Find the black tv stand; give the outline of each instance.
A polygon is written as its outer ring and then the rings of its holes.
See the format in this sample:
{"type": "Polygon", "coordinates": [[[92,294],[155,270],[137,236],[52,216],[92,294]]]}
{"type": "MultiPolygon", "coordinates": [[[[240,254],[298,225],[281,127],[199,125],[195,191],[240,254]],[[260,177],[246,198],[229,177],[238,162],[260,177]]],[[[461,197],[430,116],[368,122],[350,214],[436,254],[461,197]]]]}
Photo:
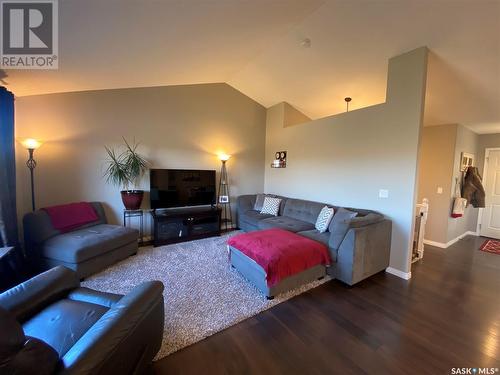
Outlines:
{"type": "Polygon", "coordinates": [[[221,232],[221,212],[220,208],[212,207],[190,207],[186,208],[176,208],[152,211],[154,224],[153,239],[153,246],[158,246],[204,238],[214,236],[219,236],[221,232]]]}

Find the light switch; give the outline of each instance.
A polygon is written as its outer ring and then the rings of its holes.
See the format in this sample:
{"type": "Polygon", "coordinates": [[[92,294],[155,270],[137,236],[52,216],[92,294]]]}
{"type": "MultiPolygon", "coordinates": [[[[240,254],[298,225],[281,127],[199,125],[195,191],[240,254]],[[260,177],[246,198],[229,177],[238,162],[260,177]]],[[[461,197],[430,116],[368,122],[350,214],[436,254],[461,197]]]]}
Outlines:
{"type": "Polygon", "coordinates": [[[443,188],[441,187],[437,187],[437,194],[442,194],[443,192],[443,188]]]}
{"type": "Polygon", "coordinates": [[[389,191],[385,189],[380,189],[379,192],[379,198],[388,198],[389,196],[389,191]]]}

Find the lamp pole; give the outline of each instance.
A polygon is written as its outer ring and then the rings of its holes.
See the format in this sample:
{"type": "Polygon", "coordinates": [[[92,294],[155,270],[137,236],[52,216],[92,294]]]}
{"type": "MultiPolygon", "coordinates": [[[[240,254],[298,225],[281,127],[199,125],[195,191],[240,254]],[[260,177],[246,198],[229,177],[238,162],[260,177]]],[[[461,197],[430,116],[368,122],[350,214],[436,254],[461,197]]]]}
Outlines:
{"type": "Polygon", "coordinates": [[[26,164],[30,171],[31,192],[32,208],[33,211],[35,211],[35,203],[34,182],[34,170],[36,166],[36,162],[34,158],[33,159],[34,153],[35,148],[28,148],[29,156],[28,160],[27,160],[26,164]]]}
{"type": "Polygon", "coordinates": [[[20,141],[24,147],[28,150],[29,157],[26,163],[27,166],[30,171],[31,192],[32,204],[32,209],[34,212],[36,208],[35,203],[34,179],[34,170],[37,164],[34,158],[34,151],[42,145],[41,141],[31,138],[27,138],[20,141]]]}
{"type": "Polygon", "coordinates": [[[224,225],[224,230],[226,231],[232,227],[232,216],[230,200],[229,185],[227,173],[226,163],[230,156],[231,155],[222,154],[219,156],[221,163],[220,179],[219,186],[219,197],[217,201],[217,205],[221,208],[222,222],[224,225]]]}

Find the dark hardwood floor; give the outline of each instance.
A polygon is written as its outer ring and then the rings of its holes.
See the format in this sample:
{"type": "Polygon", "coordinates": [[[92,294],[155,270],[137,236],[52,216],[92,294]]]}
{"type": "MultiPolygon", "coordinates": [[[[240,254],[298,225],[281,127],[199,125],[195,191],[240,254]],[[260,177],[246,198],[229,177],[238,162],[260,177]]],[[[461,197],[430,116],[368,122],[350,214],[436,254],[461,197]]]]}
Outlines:
{"type": "Polygon", "coordinates": [[[351,288],[336,281],[329,282],[163,359],[153,365],[153,374],[389,374],[449,374],[454,367],[500,367],[500,255],[477,251],[484,238],[470,236],[445,250],[428,246],[423,260],[413,266],[412,279],[408,282],[383,272],[351,288]]]}

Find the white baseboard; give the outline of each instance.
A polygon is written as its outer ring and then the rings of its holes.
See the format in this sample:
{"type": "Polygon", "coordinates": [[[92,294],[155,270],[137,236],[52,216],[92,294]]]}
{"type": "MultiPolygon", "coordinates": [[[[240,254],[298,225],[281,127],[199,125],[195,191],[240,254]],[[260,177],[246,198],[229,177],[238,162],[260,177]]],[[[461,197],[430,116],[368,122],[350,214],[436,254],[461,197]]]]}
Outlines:
{"type": "Polygon", "coordinates": [[[447,248],[465,237],[469,235],[477,236],[480,234],[477,232],[472,231],[468,231],[446,243],[437,242],[429,240],[424,239],[423,242],[424,244],[436,247],[443,248],[447,248]]]}
{"type": "Polygon", "coordinates": [[[435,247],[442,248],[446,248],[448,245],[445,243],[438,242],[424,239],[423,242],[425,245],[429,245],[435,247]]]}
{"type": "Polygon", "coordinates": [[[392,267],[387,267],[385,271],[387,271],[386,272],[399,277],[405,280],[409,280],[411,277],[411,272],[404,272],[399,270],[392,267]]]}

